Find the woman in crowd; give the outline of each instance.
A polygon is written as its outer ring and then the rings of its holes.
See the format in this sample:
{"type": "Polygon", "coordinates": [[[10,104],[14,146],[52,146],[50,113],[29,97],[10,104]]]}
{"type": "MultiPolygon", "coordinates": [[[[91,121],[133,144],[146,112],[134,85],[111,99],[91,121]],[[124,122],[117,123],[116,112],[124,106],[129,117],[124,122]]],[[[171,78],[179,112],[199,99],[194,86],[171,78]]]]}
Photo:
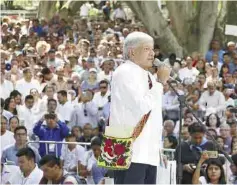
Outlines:
{"type": "Polygon", "coordinates": [[[219,133],[219,127],[221,124],[221,122],[219,116],[216,114],[210,114],[207,118],[206,122],[206,126],[209,128],[215,129],[217,132],[218,135],[219,133]]]}
{"type": "Polygon", "coordinates": [[[4,109],[10,112],[14,115],[15,115],[19,114],[17,112],[15,100],[13,97],[10,97],[5,100],[5,105],[4,109]]]}
{"type": "Polygon", "coordinates": [[[208,154],[205,152],[204,151],[196,167],[196,169],[193,175],[192,182],[192,184],[226,184],[225,174],[224,172],[223,165],[220,159],[219,158],[215,159],[210,159],[209,158],[208,154]],[[204,176],[200,176],[202,164],[208,159],[210,160],[207,161],[207,167],[206,167],[204,176]]]}
{"type": "Polygon", "coordinates": [[[174,136],[166,136],[164,139],[164,148],[171,149],[176,149],[177,145],[178,141],[177,143],[177,138],[174,136]]]}
{"type": "Polygon", "coordinates": [[[223,64],[220,70],[220,75],[219,73],[220,78],[224,78],[225,74],[229,73],[230,69],[229,71],[229,66],[227,64],[223,64]]]}
{"type": "Polygon", "coordinates": [[[81,85],[82,91],[91,90],[94,92],[97,92],[99,88],[99,86],[97,80],[97,70],[94,68],[93,68],[89,70],[89,76],[87,80],[83,81],[81,85]]]}
{"type": "Polygon", "coordinates": [[[217,136],[216,140],[221,149],[224,150],[224,138],[220,137],[222,136],[217,136]]]}
{"type": "Polygon", "coordinates": [[[20,125],[19,118],[16,116],[14,116],[10,118],[9,121],[9,131],[13,132],[14,133],[15,128],[20,125]]]}

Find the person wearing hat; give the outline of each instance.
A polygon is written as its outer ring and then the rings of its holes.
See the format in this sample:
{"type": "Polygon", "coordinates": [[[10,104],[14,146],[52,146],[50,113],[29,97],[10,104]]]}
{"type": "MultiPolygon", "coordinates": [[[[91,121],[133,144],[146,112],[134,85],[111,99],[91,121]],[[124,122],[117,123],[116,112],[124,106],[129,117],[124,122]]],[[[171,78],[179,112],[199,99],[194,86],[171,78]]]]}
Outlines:
{"type": "Polygon", "coordinates": [[[102,62],[100,67],[102,68],[102,71],[98,73],[98,80],[99,82],[103,80],[106,80],[110,82],[112,79],[112,75],[111,66],[110,68],[112,61],[112,59],[104,59],[102,62]]]}
{"type": "Polygon", "coordinates": [[[88,79],[83,81],[81,85],[81,87],[82,91],[91,90],[94,92],[97,92],[99,88],[98,82],[97,79],[97,70],[95,68],[91,68],[90,70],[89,68],[89,74],[88,79]]]}
{"type": "Polygon", "coordinates": [[[231,54],[233,57],[233,54],[237,54],[237,44],[235,42],[231,41],[227,43],[227,52],[231,54]]]}

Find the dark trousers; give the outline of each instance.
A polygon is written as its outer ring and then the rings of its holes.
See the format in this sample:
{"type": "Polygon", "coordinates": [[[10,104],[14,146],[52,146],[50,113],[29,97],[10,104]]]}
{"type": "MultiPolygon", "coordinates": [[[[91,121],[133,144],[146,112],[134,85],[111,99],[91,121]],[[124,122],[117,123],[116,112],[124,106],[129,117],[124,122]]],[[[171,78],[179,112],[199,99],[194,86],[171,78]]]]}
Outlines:
{"type": "Polygon", "coordinates": [[[157,167],[155,166],[145,164],[135,163],[131,163],[131,165],[129,169],[127,170],[122,170],[114,171],[114,183],[117,184],[156,184],[157,171],[157,167]]]}

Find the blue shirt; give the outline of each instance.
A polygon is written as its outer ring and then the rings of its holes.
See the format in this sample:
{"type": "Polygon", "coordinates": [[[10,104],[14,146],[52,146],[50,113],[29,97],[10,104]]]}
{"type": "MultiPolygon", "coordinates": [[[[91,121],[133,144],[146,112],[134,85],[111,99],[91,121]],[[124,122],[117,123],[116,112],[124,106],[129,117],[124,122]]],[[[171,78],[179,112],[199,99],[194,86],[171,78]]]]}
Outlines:
{"type": "Polygon", "coordinates": [[[237,69],[237,65],[231,62],[229,64],[229,71],[231,74],[235,74],[234,73],[237,69]]]}
{"type": "Polygon", "coordinates": [[[99,89],[99,84],[97,83],[93,85],[89,84],[87,81],[83,81],[81,85],[81,87],[82,91],[91,90],[93,91],[99,89]]]}
{"type": "Polygon", "coordinates": [[[41,35],[42,31],[43,33],[43,30],[41,26],[36,26],[38,27],[32,27],[32,30],[37,33],[38,36],[41,35]]]}
{"type": "MultiPolygon", "coordinates": [[[[33,130],[34,134],[35,134],[39,137],[40,141],[62,141],[69,133],[69,129],[65,123],[60,121],[57,122],[57,126],[56,127],[51,129],[46,125],[42,125],[43,122],[42,121],[38,121],[35,126],[33,130]]],[[[56,153],[59,158],[61,154],[61,152],[62,144],[57,144],[57,146],[54,144],[48,144],[40,143],[39,152],[40,155],[43,156],[47,154],[51,154],[56,155],[56,153]],[[47,145],[47,152],[46,150],[46,146],[44,145],[47,145]]]]}
{"type": "Polygon", "coordinates": [[[93,164],[91,172],[93,177],[93,179],[96,185],[97,184],[104,178],[104,177],[108,170],[104,168],[98,167],[96,163],[94,164],[93,164]]]}
{"type": "MultiPolygon", "coordinates": [[[[18,159],[16,155],[19,150],[14,143],[13,145],[11,145],[3,150],[1,160],[2,163],[4,163],[8,161],[13,162],[16,164],[14,165],[18,165],[18,159]]],[[[33,148],[35,147],[29,146],[27,147],[30,147],[34,152],[36,157],[35,161],[36,159],[36,163],[40,163],[39,162],[41,158],[37,150],[38,149],[33,148]]]]}
{"type": "MultiPolygon", "coordinates": [[[[209,50],[206,54],[205,59],[210,63],[212,60],[212,55],[214,54],[213,50],[209,50]]],[[[222,50],[219,50],[218,52],[219,60],[222,64],[223,62],[223,54],[226,52],[222,50]]]]}

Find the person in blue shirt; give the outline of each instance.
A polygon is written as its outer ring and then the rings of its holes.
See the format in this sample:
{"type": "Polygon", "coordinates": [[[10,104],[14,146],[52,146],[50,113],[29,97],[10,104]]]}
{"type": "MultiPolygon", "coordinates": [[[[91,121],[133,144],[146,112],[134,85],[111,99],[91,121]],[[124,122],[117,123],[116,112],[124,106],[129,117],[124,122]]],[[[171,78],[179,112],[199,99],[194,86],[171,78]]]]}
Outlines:
{"type": "MultiPolygon", "coordinates": [[[[53,113],[48,113],[50,114],[45,114],[45,115],[42,119],[37,122],[33,130],[34,134],[38,136],[41,142],[42,141],[63,141],[63,140],[69,133],[69,129],[65,123],[58,120],[57,115],[53,113]],[[43,124],[44,120],[46,120],[46,125],[43,124]]],[[[45,143],[40,143],[39,152],[41,156],[43,156],[47,154],[53,154],[59,157],[60,157],[61,153],[62,144],[52,144],[47,144],[47,148],[45,145],[45,143]]]]}
{"type": "Polygon", "coordinates": [[[225,52],[225,51],[220,49],[220,45],[219,41],[216,40],[212,40],[210,49],[206,54],[205,59],[210,63],[212,60],[212,56],[214,53],[218,54],[219,58],[219,60],[222,64],[223,62],[223,55],[225,52]]]}
{"type": "Polygon", "coordinates": [[[39,20],[38,19],[34,19],[33,22],[33,27],[31,29],[34,31],[32,32],[36,32],[39,37],[43,32],[43,29],[42,28],[39,24],[39,20]]]}

